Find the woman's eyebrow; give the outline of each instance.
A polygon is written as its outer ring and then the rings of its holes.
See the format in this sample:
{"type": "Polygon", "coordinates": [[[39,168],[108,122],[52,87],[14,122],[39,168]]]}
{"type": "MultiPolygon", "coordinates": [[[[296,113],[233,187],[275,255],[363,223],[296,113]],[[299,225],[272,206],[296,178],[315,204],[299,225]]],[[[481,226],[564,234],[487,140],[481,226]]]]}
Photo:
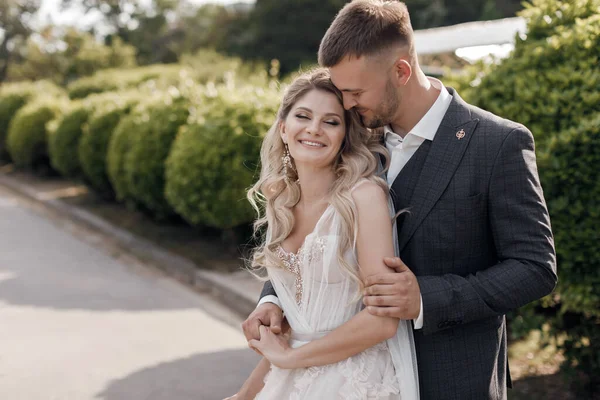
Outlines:
{"type": "MultiPolygon", "coordinates": [[[[299,107],[295,110],[297,111],[300,110],[305,111],[311,113],[312,113],[312,110],[306,107],[299,107]]],[[[332,112],[328,113],[326,113],[325,116],[335,116],[339,118],[341,118],[341,117],[338,113],[332,112]]]]}

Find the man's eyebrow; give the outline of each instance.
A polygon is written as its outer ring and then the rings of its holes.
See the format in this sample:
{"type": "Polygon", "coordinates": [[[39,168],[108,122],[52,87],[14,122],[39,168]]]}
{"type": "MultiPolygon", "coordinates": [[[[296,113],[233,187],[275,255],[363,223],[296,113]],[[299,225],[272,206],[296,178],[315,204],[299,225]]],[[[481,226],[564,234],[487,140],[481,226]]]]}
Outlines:
{"type": "Polygon", "coordinates": [[[345,92],[359,92],[363,90],[361,89],[343,89],[340,91],[345,92]]]}

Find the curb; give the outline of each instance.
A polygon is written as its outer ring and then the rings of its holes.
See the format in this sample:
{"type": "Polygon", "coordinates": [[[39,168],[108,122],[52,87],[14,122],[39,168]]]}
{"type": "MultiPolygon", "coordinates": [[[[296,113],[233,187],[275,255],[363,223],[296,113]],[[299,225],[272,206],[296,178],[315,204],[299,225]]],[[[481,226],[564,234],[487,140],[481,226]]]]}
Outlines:
{"type": "Polygon", "coordinates": [[[158,245],[135,235],[130,232],[115,226],[103,219],[83,209],[56,199],[47,199],[32,187],[6,175],[0,173],[0,185],[58,213],[76,223],[84,225],[108,237],[113,241],[124,251],[134,256],[141,261],[158,268],[168,275],[200,292],[205,293],[209,292],[234,311],[244,317],[248,315],[256,307],[257,297],[235,284],[249,278],[249,272],[241,271],[233,273],[223,273],[199,270],[195,263],[186,258],[163,249],[158,245]]]}

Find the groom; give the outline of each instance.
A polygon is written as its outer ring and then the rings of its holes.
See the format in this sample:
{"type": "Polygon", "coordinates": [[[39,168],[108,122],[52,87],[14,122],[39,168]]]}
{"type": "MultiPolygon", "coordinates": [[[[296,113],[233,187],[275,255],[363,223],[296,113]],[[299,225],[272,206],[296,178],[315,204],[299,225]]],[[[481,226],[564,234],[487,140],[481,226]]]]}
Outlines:
{"type": "MultiPolygon", "coordinates": [[[[549,294],[557,283],[555,254],[549,218],[538,176],[532,134],[523,125],[501,118],[464,102],[453,89],[444,87],[439,80],[427,77],[419,67],[409,15],[405,5],[398,1],[358,0],[346,5],[336,17],[324,37],[319,50],[319,64],[330,69],[333,83],[343,92],[345,109],[356,108],[367,128],[384,128],[384,139],[391,156],[391,164],[386,177],[390,186],[396,210],[409,210],[397,220],[400,258],[386,259],[386,264],[397,272],[368,277],[366,284],[364,302],[372,314],[413,320],[419,372],[421,398],[427,400],[506,399],[506,387],[511,385],[507,359],[507,338],[505,313],[549,294]]],[[[271,285],[266,283],[259,306],[243,324],[245,336],[258,338],[258,325],[270,325],[275,332],[281,325],[282,315],[271,285]]]]}

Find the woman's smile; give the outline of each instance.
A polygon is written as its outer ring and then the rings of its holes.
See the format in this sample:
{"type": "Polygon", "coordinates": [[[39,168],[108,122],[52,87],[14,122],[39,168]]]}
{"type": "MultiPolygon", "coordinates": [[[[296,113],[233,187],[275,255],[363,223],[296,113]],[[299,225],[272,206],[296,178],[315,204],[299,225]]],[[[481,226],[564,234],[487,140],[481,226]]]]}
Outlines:
{"type": "Polygon", "coordinates": [[[316,141],[302,140],[297,141],[305,147],[314,148],[319,148],[328,147],[324,144],[316,141]]]}

